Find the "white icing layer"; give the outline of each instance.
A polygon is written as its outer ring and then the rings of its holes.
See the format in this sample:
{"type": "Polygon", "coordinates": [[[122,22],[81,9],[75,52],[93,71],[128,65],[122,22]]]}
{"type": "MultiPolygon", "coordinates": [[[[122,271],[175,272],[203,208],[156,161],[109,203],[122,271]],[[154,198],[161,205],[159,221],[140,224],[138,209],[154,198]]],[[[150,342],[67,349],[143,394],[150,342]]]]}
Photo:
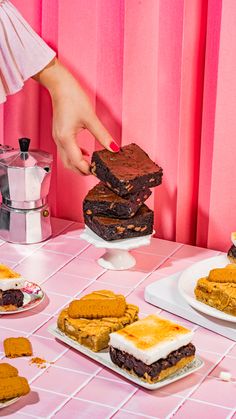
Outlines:
{"type": "Polygon", "coordinates": [[[25,279],[21,277],[19,278],[1,278],[0,281],[0,290],[5,291],[12,289],[19,289],[23,288],[25,283],[25,279]]]}
{"type": "Polygon", "coordinates": [[[183,346],[188,345],[191,341],[193,337],[193,332],[176,324],[154,315],[150,315],[145,319],[136,322],[119,331],[110,334],[110,345],[133,356],[148,365],[150,365],[162,358],[166,358],[171,352],[176,350],[183,346]],[[179,326],[179,331],[175,327],[179,326]],[[160,329],[160,334],[158,337],[158,332],[160,329]]]}

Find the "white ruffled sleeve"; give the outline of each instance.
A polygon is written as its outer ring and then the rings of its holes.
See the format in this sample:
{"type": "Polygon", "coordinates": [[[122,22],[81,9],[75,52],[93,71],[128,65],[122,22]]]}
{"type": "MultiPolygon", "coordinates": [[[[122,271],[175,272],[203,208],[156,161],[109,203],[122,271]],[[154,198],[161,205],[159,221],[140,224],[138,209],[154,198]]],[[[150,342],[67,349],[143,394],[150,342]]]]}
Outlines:
{"type": "Polygon", "coordinates": [[[6,96],[17,92],[23,87],[24,81],[37,73],[41,70],[55,57],[56,53],[42,40],[25,20],[14,6],[7,0],[0,0],[0,103],[2,103],[6,100],[6,96]]]}

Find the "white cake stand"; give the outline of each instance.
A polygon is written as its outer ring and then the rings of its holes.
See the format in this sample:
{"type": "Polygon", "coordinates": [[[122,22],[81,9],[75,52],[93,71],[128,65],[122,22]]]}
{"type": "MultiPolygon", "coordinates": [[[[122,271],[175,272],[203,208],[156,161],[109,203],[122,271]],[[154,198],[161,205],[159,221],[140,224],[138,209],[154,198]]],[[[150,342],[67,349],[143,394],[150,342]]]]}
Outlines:
{"type": "Polygon", "coordinates": [[[98,264],[104,268],[112,270],[125,270],[135,266],[136,262],[134,256],[130,254],[129,250],[137,248],[141,246],[150,245],[150,240],[152,235],[148,235],[136,238],[132,238],[121,240],[110,241],[106,241],[101,238],[96,234],[89,228],[86,225],[84,230],[80,237],[97,248],[105,248],[106,250],[103,256],[98,259],[98,264]]]}

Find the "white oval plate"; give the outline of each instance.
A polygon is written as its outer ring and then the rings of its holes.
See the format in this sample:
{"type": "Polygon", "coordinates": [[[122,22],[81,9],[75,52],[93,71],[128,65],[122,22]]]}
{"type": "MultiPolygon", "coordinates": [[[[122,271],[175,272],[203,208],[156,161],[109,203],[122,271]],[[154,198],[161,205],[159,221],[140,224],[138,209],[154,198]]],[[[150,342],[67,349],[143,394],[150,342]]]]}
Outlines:
{"type": "Polygon", "coordinates": [[[19,400],[20,398],[21,397],[18,397],[11,399],[4,402],[0,402],[0,409],[7,407],[13,404],[19,400]]]}
{"type": "Polygon", "coordinates": [[[230,263],[226,256],[222,255],[203,260],[192,265],[184,271],[181,275],[179,279],[178,286],[179,291],[182,297],[194,308],[203,313],[216,318],[231,322],[236,322],[236,316],[231,315],[223,312],[207,305],[197,300],[194,293],[195,288],[198,280],[202,277],[208,276],[210,270],[216,268],[221,268],[225,266],[230,263]]]}
{"type": "Polygon", "coordinates": [[[151,390],[156,390],[181,379],[199,370],[205,364],[198,356],[189,364],[175,373],[160,381],[156,383],[151,384],[141,380],[139,377],[130,374],[124,370],[115,365],[111,360],[108,349],[103,350],[98,352],[94,352],[86,347],[81,345],[77,342],[66,335],[58,329],[56,324],[49,326],[48,331],[55,337],[81,353],[98,362],[102,365],[108,368],[114,372],[122,376],[132,382],[144,388],[151,390]]]}
{"type": "Polygon", "coordinates": [[[37,306],[44,300],[45,294],[39,285],[31,282],[26,281],[23,289],[20,290],[24,293],[23,306],[18,308],[15,310],[7,311],[3,310],[3,312],[0,308],[0,315],[9,314],[14,314],[26,311],[36,307],[37,306]]]}

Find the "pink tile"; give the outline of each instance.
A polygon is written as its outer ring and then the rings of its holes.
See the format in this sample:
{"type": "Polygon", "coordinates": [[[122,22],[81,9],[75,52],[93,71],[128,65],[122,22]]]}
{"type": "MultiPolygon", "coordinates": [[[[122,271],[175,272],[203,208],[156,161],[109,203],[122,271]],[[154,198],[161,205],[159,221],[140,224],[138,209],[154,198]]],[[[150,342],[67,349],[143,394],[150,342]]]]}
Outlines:
{"type": "MultiPolygon", "coordinates": [[[[81,253],[81,257],[84,259],[89,260],[96,260],[102,256],[105,252],[105,249],[101,248],[96,248],[92,245],[91,245],[81,253]]],[[[86,243],[85,240],[84,243],[86,243]]]]}
{"type": "Polygon", "coordinates": [[[133,289],[131,288],[127,288],[120,286],[112,284],[109,284],[109,288],[107,284],[99,281],[95,281],[87,288],[78,295],[77,298],[81,298],[83,296],[92,292],[96,290],[101,290],[108,289],[116,293],[126,295],[133,289]]]}
{"type": "Polygon", "coordinates": [[[60,235],[48,241],[43,247],[43,249],[51,251],[65,254],[69,254],[75,256],[88,246],[88,245],[84,240],[68,238],[65,236],[60,235]]]}
{"type": "Polygon", "coordinates": [[[156,255],[162,255],[167,257],[171,255],[181,246],[183,246],[179,243],[173,242],[156,238],[152,238],[151,241],[150,245],[146,246],[142,246],[137,249],[137,252],[148,253],[152,253],[156,255]]]}
{"type": "Polygon", "coordinates": [[[119,374],[105,367],[103,367],[101,371],[97,374],[97,377],[99,377],[114,381],[119,381],[117,382],[125,383],[130,385],[131,384],[130,380],[127,379],[123,377],[119,374]]]}
{"type": "Polygon", "coordinates": [[[220,253],[217,251],[211,250],[199,247],[187,245],[184,245],[181,249],[177,250],[174,255],[174,258],[181,259],[188,259],[194,262],[204,259],[216,256],[220,253]]]}
{"type": "MultiPolygon", "coordinates": [[[[53,362],[58,358],[67,350],[68,346],[63,343],[58,341],[55,339],[53,340],[34,335],[33,335],[29,338],[32,345],[33,351],[33,356],[35,357],[39,357],[47,361],[48,362],[53,362]]],[[[34,367],[37,368],[37,366],[34,367]]]]}
{"type": "Polygon", "coordinates": [[[173,383],[168,385],[168,386],[163,387],[162,390],[165,393],[170,394],[174,396],[188,397],[197,386],[199,385],[203,378],[202,375],[196,373],[192,373],[192,374],[173,383]]]}
{"type": "Polygon", "coordinates": [[[7,329],[15,330],[16,331],[29,333],[32,332],[38,327],[44,323],[49,319],[49,315],[40,314],[32,310],[21,313],[12,315],[7,315],[1,316],[0,321],[0,327],[7,329]]]}
{"type": "Polygon", "coordinates": [[[211,373],[210,375],[214,377],[219,378],[220,373],[225,371],[230,373],[233,381],[236,381],[236,362],[234,358],[226,356],[223,359],[215,368],[211,373]]]}
{"type": "Polygon", "coordinates": [[[89,374],[93,374],[97,372],[101,366],[100,364],[93,361],[84,355],[81,354],[77,351],[71,348],[64,354],[55,362],[55,366],[61,367],[80,372],[84,372],[89,374]]]}
{"type": "Polygon", "coordinates": [[[88,380],[90,376],[82,373],[75,372],[71,370],[67,370],[53,367],[51,367],[44,371],[42,375],[41,375],[33,381],[33,386],[39,388],[46,390],[57,391],[55,392],[61,393],[65,395],[70,395],[75,391],[88,380]],[[56,383],[60,383],[57,389],[56,387],[56,383]]]}
{"type": "Polygon", "coordinates": [[[126,287],[135,287],[138,283],[144,279],[146,274],[142,272],[137,272],[128,270],[122,271],[113,271],[111,270],[106,272],[99,277],[97,281],[99,282],[101,281],[104,283],[118,285],[116,284],[122,285],[126,287]]]}
{"type": "MultiPolygon", "coordinates": [[[[4,410],[4,414],[15,413],[23,413],[31,415],[35,417],[41,417],[45,418],[58,407],[64,402],[65,402],[68,396],[58,395],[41,389],[37,389],[31,386],[31,391],[28,395],[23,397],[15,404],[4,410]]],[[[19,419],[22,417],[19,415],[19,419]]]]}
{"type": "Polygon", "coordinates": [[[73,274],[79,276],[86,278],[91,279],[95,278],[105,271],[103,268],[98,265],[96,261],[89,260],[85,260],[79,257],[78,257],[72,261],[65,266],[62,270],[63,273],[73,274]]]}
{"type": "Polygon", "coordinates": [[[155,269],[164,262],[165,258],[164,256],[158,256],[154,254],[150,254],[140,253],[132,250],[131,254],[135,257],[136,261],[136,265],[130,270],[135,271],[147,273],[148,273],[154,270],[155,269]]]}
{"type": "Polygon", "coordinates": [[[2,245],[0,249],[1,259],[8,259],[15,262],[19,262],[20,261],[24,258],[30,255],[37,249],[41,247],[42,245],[41,243],[32,245],[26,245],[28,246],[23,245],[6,243],[2,245]]]}
{"type": "MultiPolygon", "coordinates": [[[[39,309],[40,311],[43,307],[43,313],[48,315],[52,315],[60,310],[71,301],[71,297],[69,296],[64,296],[59,294],[55,294],[50,292],[47,292],[47,293],[44,300],[40,306],[38,306],[38,311],[39,309]]],[[[37,308],[32,310],[34,311],[37,310],[37,308]]]]}
{"type": "Polygon", "coordinates": [[[52,318],[48,321],[41,327],[34,332],[33,335],[44,337],[54,340],[56,338],[53,335],[48,332],[48,330],[49,326],[54,325],[56,324],[57,320],[57,316],[52,318]]]}
{"type": "Polygon", "coordinates": [[[59,294],[67,295],[72,296],[80,292],[89,285],[91,281],[88,279],[80,277],[76,275],[72,275],[64,273],[60,271],[54,275],[49,278],[43,285],[43,289],[47,292],[49,291],[58,293],[59,294]]]}
{"type": "Polygon", "coordinates": [[[223,408],[214,406],[199,402],[196,402],[191,400],[187,400],[180,408],[174,416],[175,419],[184,419],[189,418],[193,419],[206,418],[222,419],[227,418],[230,412],[227,410],[223,408]]]}
{"type": "Polygon", "coordinates": [[[56,218],[52,217],[51,220],[53,235],[54,236],[55,236],[65,231],[70,225],[72,229],[72,227],[74,223],[72,221],[56,218]]]}
{"type": "Polygon", "coordinates": [[[196,347],[200,350],[210,351],[222,354],[232,345],[232,341],[226,338],[208,330],[201,327],[199,327],[196,331],[194,335],[193,342],[196,347]]]}
{"type": "Polygon", "coordinates": [[[42,370],[38,368],[34,365],[30,364],[30,361],[31,357],[21,357],[17,358],[13,358],[11,359],[5,358],[3,358],[2,362],[6,362],[12,365],[18,369],[19,375],[25,377],[29,381],[30,381],[36,377],[42,370]]]}
{"type": "Polygon", "coordinates": [[[92,419],[90,418],[99,419],[103,419],[112,417],[113,409],[108,407],[107,407],[89,403],[82,400],[71,399],[55,416],[58,419],[79,419],[92,419]]]}
{"type": "Polygon", "coordinates": [[[157,391],[148,391],[139,389],[137,393],[133,395],[131,399],[124,405],[122,407],[126,410],[135,413],[144,415],[153,416],[157,418],[166,418],[168,414],[169,414],[181,403],[182,399],[178,397],[171,396],[159,390],[157,391]]]}
{"type": "Polygon", "coordinates": [[[11,268],[15,268],[14,267],[16,264],[16,262],[6,259],[5,259],[0,256],[0,263],[6,265],[11,268]]]}
{"type": "Polygon", "coordinates": [[[198,374],[203,375],[209,374],[210,372],[219,361],[222,355],[215,353],[202,351],[197,348],[197,355],[204,361],[204,365],[201,369],[197,371],[198,374]]]}
{"type": "Polygon", "coordinates": [[[79,223],[73,223],[63,231],[63,236],[75,238],[80,238],[81,233],[84,231],[84,227],[83,224],[79,223]]]}
{"type": "Polygon", "coordinates": [[[233,357],[236,357],[236,343],[233,348],[232,348],[228,354],[229,355],[233,357]]]}
{"type": "Polygon", "coordinates": [[[158,280],[160,276],[165,277],[165,276],[169,276],[177,272],[182,271],[188,267],[193,263],[187,259],[178,259],[170,258],[154,271],[149,278],[149,279],[153,278],[153,281],[156,281],[156,275],[158,280]]]}
{"type": "Polygon", "coordinates": [[[94,378],[74,396],[88,401],[92,401],[108,405],[114,407],[118,406],[121,403],[132,393],[135,388],[131,385],[118,382],[113,382],[100,378],[94,378]],[[109,399],[107,398],[109,393],[109,399]]]}
{"type": "MultiPolygon", "coordinates": [[[[144,419],[148,417],[140,414],[136,415],[135,413],[128,412],[123,410],[119,410],[113,417],[115,419],[144,419]]],[[[150,416],[149,417],[150,419],[150,416]]],[[[154,419],[154,416],[153,417],[154,419]]]]}
{"type": "Polygon", "coordinates": [[[45,250],[40,249],[27,258],[21,263],[17,267],[17,271],[30,281],[33,282],[40,283],[44,282],[47,278],[58,270],[66,264],[71,258],[71,256],[67,255],[52,253],[45,250]]]}
{"type": "Polygon", "coordinates": [[[154,306],[144,301],[144,290],[142,289],[137,289],[127,296],[127,300],[129,303],[137,305],[139,308],[140,312],[147,314],[150,314],[160,312],[161,310],[154,306]]]}
{"type": "Polygon", "coordinates": [[[195,390],[191,396],[191,399],[195,399],[222,406],[222,407],[235,408],[235,400],[236,386],[236,382],[225,382],[216,379],[212,377],[207,377],[200,386],[195,390]]]}

